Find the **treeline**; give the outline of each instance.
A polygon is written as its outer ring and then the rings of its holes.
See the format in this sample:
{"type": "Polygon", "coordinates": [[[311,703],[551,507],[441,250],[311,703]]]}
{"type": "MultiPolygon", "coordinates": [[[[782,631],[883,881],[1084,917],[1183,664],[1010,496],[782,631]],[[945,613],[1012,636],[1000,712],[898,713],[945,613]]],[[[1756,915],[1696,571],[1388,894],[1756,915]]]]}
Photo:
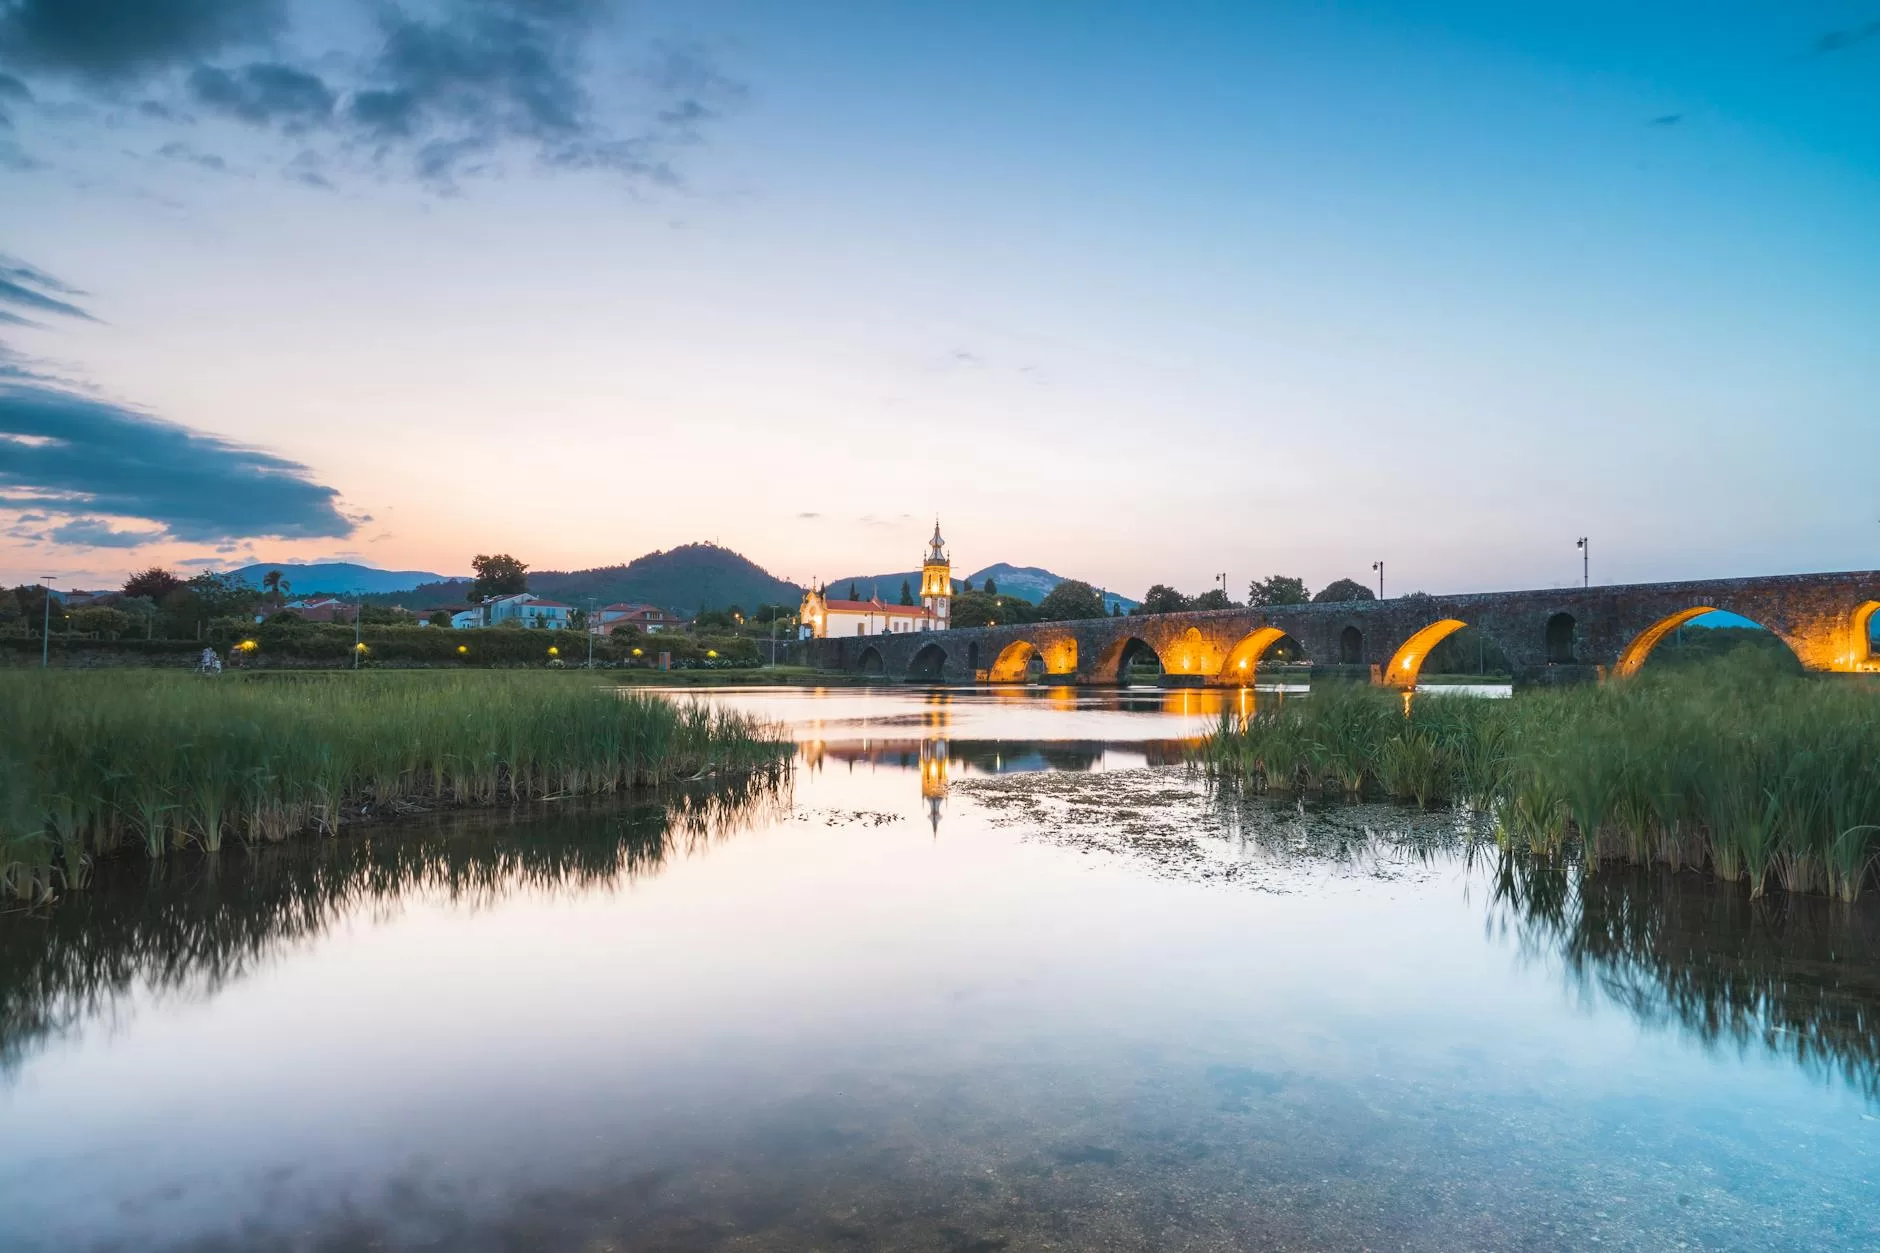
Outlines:
{"type": "MultiPolygon", "coordinates": [[[[1074,620],[1124,615],[1115,602],[1106,610],[1103,592],[1079,580],[1063,580],[1036,605],[1019,597],[999,595],[993,580],[988,579],[983,590],[973,590],[969,581],[953,599],[952,624],[961,628],[1013,623],[1074,620]]],[[[1352,579],[1338,579],[1312,595],[1302,579],[1277,575],[1250,583],[1246,602],[1233,601],[1221,587],[1190,596],[1169,585],[1157,583],[1149,588],[1129,616],[1333,602],[1375,600],[1372,590],[1352,579]]]]}

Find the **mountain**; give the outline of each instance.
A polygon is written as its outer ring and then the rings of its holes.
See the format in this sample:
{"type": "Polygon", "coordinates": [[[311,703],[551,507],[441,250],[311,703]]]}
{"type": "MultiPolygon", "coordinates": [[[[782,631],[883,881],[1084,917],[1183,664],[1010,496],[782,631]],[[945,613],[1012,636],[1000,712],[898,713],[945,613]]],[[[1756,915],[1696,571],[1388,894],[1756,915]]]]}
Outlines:
{"type": "Polygon", "coordinates": [[[279,570],[291,587],[293,596],[303,596],[318,593],[342,594],[360,592],[371,594],[407,591],[428,584],[447,582],[452,576],[426,571],[388,571],[352,563],[328,563],[306,564],[279,563],[250,565],[230,572],[231,577],[251,587],[261,588],[263,579],[271,570],[279,570]]]}
{"type": "MultiPolygon", "coordinates": [[[[987,577],[994,578],[1000,594],[1018,596],[1035,604],[1067,578],[1039,567],[1016,567],[1006,563],[997,563],[977,571],[966,577],[977,587],[982,588],[987,577]]],[[[1106,609],[1119,604],[1125,613],[1138,606],[1139,601],[1105,590],[1103,594],[1106,609]]]]}
{"type": "MultiPolygon", "coordinates": [[[[965,578],[977,589],[982,589],[987,576],[994,578],[1000,594],[1014,596],[1037,604],[1066,577],[1037,567],[1016,567],[1003,562],[973,572],[965,578]]],[[[903,580],[907,581],[918,597],[921,575],[917,570],[851,577],[829,580],[826,586],[837,598],[846,598],[851,584],[855,586],[860,597],[866,600],[877,587],[882,600],[891,604],[898,601],[903,580]]],[[[1104,595],[1106,608],[1119,603],[1125,613],[1137,606],[1138,601],[1106,591],[1104,595]]],[[[954,578],[954,589],[957,593],[963,584],[959,578],[954,578]]]]}
{"type": "Polygon", "coordinates": [[[528,579],[532,592],[583,607],[591,600],[601,605],[622,601],[651,604],[688,616],[702,609],[721,609],[736,604],[748,612],[765,603],[787,604],[794,611],[803,589],[775,576],[736,552],[710,543],[694,543],[642,556],[627,564],[571,572],[531,571],[528,579]]]}

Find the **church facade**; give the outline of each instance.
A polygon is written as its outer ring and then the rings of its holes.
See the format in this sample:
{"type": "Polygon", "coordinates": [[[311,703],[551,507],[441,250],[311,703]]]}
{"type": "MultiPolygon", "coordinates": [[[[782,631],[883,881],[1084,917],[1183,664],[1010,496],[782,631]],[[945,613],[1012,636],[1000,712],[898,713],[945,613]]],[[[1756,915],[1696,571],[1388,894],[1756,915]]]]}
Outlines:
{"type": "Polygon", "coordinates": [[[877,594],[868,600],[830,599],[826,587],[813,586],[804,594],[799,616],[801,638],[832,638],[945,630],[949,627],[952,592],[950,561],[937,519],[934,532],[922,562],[919,605],[887,604],[877,594]]]}

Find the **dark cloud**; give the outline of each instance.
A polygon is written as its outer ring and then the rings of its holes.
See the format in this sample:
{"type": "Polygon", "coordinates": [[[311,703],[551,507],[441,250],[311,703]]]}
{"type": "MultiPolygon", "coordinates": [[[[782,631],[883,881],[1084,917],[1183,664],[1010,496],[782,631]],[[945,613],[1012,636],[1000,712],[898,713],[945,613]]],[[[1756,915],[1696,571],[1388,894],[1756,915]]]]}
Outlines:
{"type": "Polygon", "coordinates": [[[0,384],[0,492],[0,502],[62,513],[144,519],[162,526],[165,538],[202,543],[261,536],[305,538],[346,536],[355,528],[337,509],[337,491],[313,481],[303,465],[103,401],[53,387],[30,384],[0,384]]]}
{"type": "MultiPolygon", "coordinates": [[[[376,21],[378,47],[362,56],[350,48],[315,61],[281,54],[292,42],[269,43],[272,59],[231,63],[228,53],[285,30],[283,0],[0,0],[0,57],[23,74],[54,71],[78,75],[106,108],[135,112],[144,120],[184,125],[210,116],[281,131],[318,144],[335,169],[399,170],[439,191],[452,191],[464,177],[496,174],[517,154],[554,168],[607,170],[638,181],[676,184],[669,151],[697,143],[704,130],[745,98],[746,90],[695,46],[663,46],[645,65],[621,65],[610,74],[610,97],[635,100],[627,124],[604,119],[590,87],[595,49],[608,40],[621,0],[349,0],[376,21]],[[135,104],[125,98],[123,80],[148,79],[135,104]]],[[[37,165],[15,146],[0,146],[0,165],[37,165]]],[[[287,168],[287,178],[329,188],[333,179],[287,168]]]]}
{"type": "Polygon", "coordinates": [[[1826,54],[1844,51],[1863,43],[1880,37],[1880,19],[1876,19],[1857,26],[1827,32],[1817,39],[1815,46],[1817,52],[1826,54]]]}
{"type": "Polygon", "coordinates": [[[281,29],[285,6],[281,0],[0,0],[0,56],[16,67],[71,74],[99,81],[127,80],[196,61],[229,48],[261,40],[281,29]]]}
{"type": "Polygon", "coordinates": [[[45,537],[53,542],[75,546],[105,548],[132,548],[147,544],[161,537],[153,533],[133,531],[118,531],[107,520],[80,516],[52,529],[45,537]]]}
{"type": "Polygon", "coordinates": [[[4,73],[0,73],[0,100],[12,100],[18,102],[29,102],[32,98],[32,94],[23,81],[4,73]]]}
{"type": "Polygon", "coordinates": [[[168,159],[194,165],[200,168],[220,173],[229,172],[229,166],[225,159],[216,154],[203,152],[182,141],[172,141],[162,146],[158,151],[158,155],[168,159]]]}
{"type": "MultiPolygon", "coordinates": [[[[71,289],[50,276],[14,259],[0,255],[0,304],[10,304],[40,313],[53,313],[90,321],[97,320],[77,305],[46,293],[55,291],[61,295],[81,296],[85,294],[71,289]]],[[[18,314],[12,320],[19,321],[18,314]]]]}
{"type": "Polygon", "coordinates": [[[337,95],[318,76],[280,63],[256,63],[231,71],[211,66],[200,66],[189,75],[188,86],[193,100],[205,108],[259,126],[278,125],[289,130],[299,130],[327,121],[337,102],[337,95]]]}

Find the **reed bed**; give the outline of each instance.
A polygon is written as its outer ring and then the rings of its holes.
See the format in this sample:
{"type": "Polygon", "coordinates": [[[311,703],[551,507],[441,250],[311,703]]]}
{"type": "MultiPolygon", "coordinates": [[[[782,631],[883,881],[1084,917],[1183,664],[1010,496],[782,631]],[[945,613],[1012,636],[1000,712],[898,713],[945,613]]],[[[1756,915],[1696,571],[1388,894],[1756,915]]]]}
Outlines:
{"type": "Polygon", "coordinates": [[[1857,678],[1793,678],[1748,655],[1622,682],[1522,693],[1507,701],[1424,695],[1405,705],[1402,696],[1355,685],[1322,685],[1307,698],[1265,704],[1244,720],[1229,714],[1195,752],[1194,762],[1214,779],[1255,790],[1335,796],[1381,795],[1422,805],[1463,804],[1493,815],[1499,840],[1547,856],[1573,843],[1590,868],[1605,860],[1712,870],[1719,878],[1746,883],[1752,898],[1773,887],[1853,899],[1871,882],[1880,850],[1880,686],[1857,678]]]}
{"type": "Polygon", "coordinates": [[[229,841],[270,842],[303,832],[333,834],[349,819],[433,808],[608,793],[713,773],[749,773],[787,761],[788,744],[780,731],[724,709],[598,686],[577,676],[527,673],[375,674],[242,681],[155,673],[0,673],[0,882],[0,894],[32,901],[83,885],[95,857],[135,847],[154,860],[186,845],[217,852],[229,841]]]}

